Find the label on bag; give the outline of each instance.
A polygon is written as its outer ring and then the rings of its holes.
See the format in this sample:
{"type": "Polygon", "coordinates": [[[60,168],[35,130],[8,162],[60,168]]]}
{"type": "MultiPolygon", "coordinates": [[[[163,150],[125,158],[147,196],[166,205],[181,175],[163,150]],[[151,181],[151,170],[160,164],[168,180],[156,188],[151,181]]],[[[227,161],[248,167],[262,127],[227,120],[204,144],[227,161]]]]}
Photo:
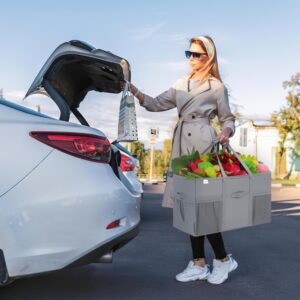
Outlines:
{"type": "Polygon", "coordinates": [[[203,184],[208,184],[210,182],[206,179],[204,179],[203,182],[203,184]]]}

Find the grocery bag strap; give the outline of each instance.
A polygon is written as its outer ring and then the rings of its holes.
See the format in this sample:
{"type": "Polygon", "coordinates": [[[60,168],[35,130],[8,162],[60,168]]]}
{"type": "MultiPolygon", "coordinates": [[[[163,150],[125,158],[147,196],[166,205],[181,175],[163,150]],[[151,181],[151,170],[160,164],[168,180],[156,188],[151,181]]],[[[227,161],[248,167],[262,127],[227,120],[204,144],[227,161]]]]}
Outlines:
{"type": "Polygon", "coordinates": [[[222,177],[225,178],[227,177],[227,175],[224,170],[222,164],[219,159],[218,154],[216,157],[221,171],[222,177]]]}
{"type": "MultiPolygon", "coordinates": [[[[220,150],[219,147],[220,149],[220,141],[218,140],[214,142],[213,143],[213,144],[212,148],[210,152],[210,153],[214,154],[213,153],[219,154],[220,150]]],[[[217,154],[216,157],[216,158],[220,168],[221,172],[221,173],[224,178],[227,177],[227,176],[223,168],[219,158],[217,154]]],[[[222,146],[222,150],[220,151],[224,151],[224,146],[222,146]]]]}
{"type": "Polygon", "coordinates": [[[228,148],[228,150],[232,152],[237,158],[238,160],[244,168],[249,174],[249,175],[252,179],[253,175],[252,173],[246,164],[241,158],[234,150],[230,145],[231,144],[228,144],[224,146],[224,148],[228,148]]]}
{"type": "Polygon", "coordinates": [[[214,141],[214,139],[212,143],[213,143],[212,149],[211,147],[210,153],[215,153],[220,151],[219,148],[220,148],[220,144],[219,140],[214,141]]]}

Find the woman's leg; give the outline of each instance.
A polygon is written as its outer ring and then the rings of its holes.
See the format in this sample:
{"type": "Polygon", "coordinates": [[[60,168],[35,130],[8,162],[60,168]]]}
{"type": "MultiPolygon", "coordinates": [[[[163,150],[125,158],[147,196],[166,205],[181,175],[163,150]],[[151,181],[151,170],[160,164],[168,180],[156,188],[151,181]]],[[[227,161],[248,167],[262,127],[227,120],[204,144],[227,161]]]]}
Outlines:
{"type": "Polygon", "coordinates": [[[207,279],[210,274],[209,270],[209,266],[205,263],[204,252],[204,236],[199,236],[195,237],[191,235],[190,236],[193,253],[193,263],[189,262],[187,267],[180,273],[176,275],[176,280],[183,282],[185,282],[197,280],[202,280],[207,279]]]}
{"type": "Polygon", "coordinates": [[[190,237],[192,249],[194,263],[199,266],[204,266],[205,264],[205,259],[204,244],[204,240],[205,236],[194,236],[190,235],[190,237]]]}
{"type": "Polygon", "coordinates": [[[227,255],[224,244],[223,239],[221,233],[216,233],[212,234],[206,235],[212,247],[215,254],[216,259],[223,260],[227,260],[227,255]]]}

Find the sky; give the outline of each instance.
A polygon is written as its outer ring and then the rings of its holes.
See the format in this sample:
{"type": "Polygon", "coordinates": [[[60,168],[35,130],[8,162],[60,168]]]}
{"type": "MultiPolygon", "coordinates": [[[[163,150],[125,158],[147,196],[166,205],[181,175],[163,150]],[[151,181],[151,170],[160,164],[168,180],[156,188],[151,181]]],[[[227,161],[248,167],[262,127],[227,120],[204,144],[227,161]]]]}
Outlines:
{"type": "MultiPolygon", "coordinates": [[[[188,41],[192,36],[209,35],[214,39],[217,49],[220,71],[223,81],[229,89],[231,105],[239,105],[241,114],[252,118],[265,119],[285,104],[286,91],[281,83],[300,70],[300,40],[298,36],[300,1],[270,1],[266,0],[238,1],[229,0],[225,1],[175,1],[152,0],[148,1],[89,1],[55,1],[10,1],[1,2],[0,33],[0,89],[3,88],[5,99],[36,109],[38,103],[43,113],[56,115],[56,108],[51,100],[41,96],[33,96],[22,100],[33,80],[49,56],[58,45],[66,41],[77,39],[87,42],[97,48],[110,51],[119,56],[126,58],[131,64],[132,82],[145,93],[154,97],[165,91],[179,78],[189,71],[188,62],[184,55],[184,50],[188,49],[188,41]]],[[[82,104],[80,110],[92,126],[101,130],[113,141],[117,136],[119,109],[121,94],[114,94],[90,92],[82,104]]],[[[160,132],[157,147],[161,147],[163,139],[171,137],[171,128],[177,113],[176,108],[165,112],[147,112],[135,99],[139,140],[148,145],[148,133],[150,127],[158,127],[160,132]]]]}

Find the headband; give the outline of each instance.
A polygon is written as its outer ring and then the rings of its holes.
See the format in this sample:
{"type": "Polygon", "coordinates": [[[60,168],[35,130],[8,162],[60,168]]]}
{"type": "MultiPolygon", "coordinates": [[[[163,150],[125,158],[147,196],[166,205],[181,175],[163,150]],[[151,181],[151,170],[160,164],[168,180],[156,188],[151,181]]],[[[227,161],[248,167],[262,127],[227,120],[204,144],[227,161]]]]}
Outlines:
{"type": "Polygon", "coordinates": [[[198,36],[200,37],[196,37],[202,41],[206,49],[207,53],[210,59],[212,57],[214,52],[214,48],[210,41],[210,40],[203,36],[198,36]]]}

